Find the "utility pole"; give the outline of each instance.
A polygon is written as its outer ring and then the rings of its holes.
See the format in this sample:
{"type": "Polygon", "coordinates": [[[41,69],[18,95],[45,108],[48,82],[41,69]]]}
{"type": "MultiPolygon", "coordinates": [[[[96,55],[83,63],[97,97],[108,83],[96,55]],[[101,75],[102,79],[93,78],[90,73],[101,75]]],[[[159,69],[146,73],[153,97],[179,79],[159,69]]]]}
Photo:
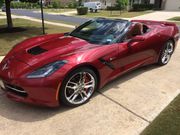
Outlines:
{"type": "Polygon", "coordinates": [[[45,34],[45,29],[44,22],[44,18],[43,5],[43,0],[41,0],[41,13],[42,25],[42,30],[43,32],[41,33],[45,34]]]}

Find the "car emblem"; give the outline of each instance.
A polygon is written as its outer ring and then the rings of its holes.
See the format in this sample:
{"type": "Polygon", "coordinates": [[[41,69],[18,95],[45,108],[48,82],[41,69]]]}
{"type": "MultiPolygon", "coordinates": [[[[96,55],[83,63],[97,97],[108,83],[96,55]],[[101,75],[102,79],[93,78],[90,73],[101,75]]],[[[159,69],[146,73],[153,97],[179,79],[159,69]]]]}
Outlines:
{"type": "Polygon", "coordinates": [[[8,69],[9,67],[8,68],[9,61],[3,65],[2,70],[3,71],[8,69]]]}

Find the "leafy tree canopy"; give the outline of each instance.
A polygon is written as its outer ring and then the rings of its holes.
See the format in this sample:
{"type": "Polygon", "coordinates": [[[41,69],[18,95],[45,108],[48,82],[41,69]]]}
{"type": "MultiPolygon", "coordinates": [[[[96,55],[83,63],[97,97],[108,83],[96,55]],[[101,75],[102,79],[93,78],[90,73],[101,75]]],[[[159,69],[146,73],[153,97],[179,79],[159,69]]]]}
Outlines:
{"type": "Polygon", "coordinates": [[[116,6],[122,8],[126,7],[128,4],[128,0],[116,0],[116,4],[117,2],[116,6]]]}

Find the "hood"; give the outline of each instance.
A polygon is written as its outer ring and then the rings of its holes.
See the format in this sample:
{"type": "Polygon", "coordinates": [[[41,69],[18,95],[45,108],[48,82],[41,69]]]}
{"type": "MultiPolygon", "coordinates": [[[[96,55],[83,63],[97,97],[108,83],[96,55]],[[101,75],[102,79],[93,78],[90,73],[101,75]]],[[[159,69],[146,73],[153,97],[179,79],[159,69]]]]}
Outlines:
{"type": "Polygon", "coordinates": [[[31,45],[27,45],[29,43],[26,43],[26,45],[23,44],[18,45],[17,48],[15,47],[12,51],[15,58],[31,66],[40,62],[46,63],[45,62],[49,61],[54,60],[54,57],[58,57],[58,58],[75,54],[83,52],[92,48],[97,47],[97,45],[91,44],[84,40],[70,36],[66,36],[62,35],[61,36],[57,36],[47,40],[48,41],[35,42],[33,45],[31,42],[31,45]],[[16,49],[18,48],[20,48],[21,49],[16,49]]]}

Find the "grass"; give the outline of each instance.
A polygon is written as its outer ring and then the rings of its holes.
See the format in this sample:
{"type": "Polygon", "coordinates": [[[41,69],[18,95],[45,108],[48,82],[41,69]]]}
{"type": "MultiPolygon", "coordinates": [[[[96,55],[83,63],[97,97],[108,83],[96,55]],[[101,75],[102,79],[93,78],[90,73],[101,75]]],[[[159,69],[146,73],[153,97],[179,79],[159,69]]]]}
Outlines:
{"type": "Polygon", "coordinates": [[[125,11],[120,13],[120,11],[112,11],[102,10],[96,13],[89,13],[86,15],[77,15],[77,16],[90,18],[97,17],[105,17],[110,18],[114,17],[114,18],[118,17],[123,18],[130,18],[146,14],[151,13],[152,13],[152,11],[148,11],[136,12],[129,12],[125,11]]]}
{"type": "Polygon", "coordinates": [[[48,21],[56,23],[61,23],[75,26],[79,26],[79,24],[78,23],[68,22],[56,20],[52,20],[51,18],[51,20],[45,19],[45,21],[48,21]]]}
{"type": "Polygon", "coordinates": [[[176,23],[178,25],[180,25],[180,21],[178,22],[173,22],[176,23]]]}
{"type": "Polygon", "coordinates": [[[77,9],[71,9],[65,8],[63,9],[44,9],[44,12],[51,13],[60,13],[72,11],[75,11],[77,9]]]}
{"type": "MultiPolygon", "coordinates": [[[[26,31],[11,33],[0,33],[0,56],[3,55],[7,54],[8,51],[16,44],[28,38],[35,36],[40,35],[42,34],[41,23],[31,21],[22,19],[13,19],[14,26],[17,27],[21,27],[27,29],[26,31]]],[[[61,27],[57,26],[49,25],[45,25],[46,27],[46,33],[61,33],[70,31],[73,29],[61,27]]],[[[0,29],[5,27],[6,21],[5,19],[1,19],[0,22],[0,29]]]]}
{"type": "Polygon", "coordinates": [[[180,135],[180,95],[176,97],[174,101],[170,103],[170,105],[166,108],[165,109],[149,126],[145,129],[141,135],[180,135]]]}
{"type": "Polygon", "coordinates": [[[177,24],[178,25],[180,25],[180,16],[176,16],[178,17],[174,17],[169,19],[168,20],[177,24]]]}
{"type": "Polygon", "coordinates": [[[176,21],[180,21],[180,16],[176,16],[178,17],[174,17],[167,20],[176,21]]]}

